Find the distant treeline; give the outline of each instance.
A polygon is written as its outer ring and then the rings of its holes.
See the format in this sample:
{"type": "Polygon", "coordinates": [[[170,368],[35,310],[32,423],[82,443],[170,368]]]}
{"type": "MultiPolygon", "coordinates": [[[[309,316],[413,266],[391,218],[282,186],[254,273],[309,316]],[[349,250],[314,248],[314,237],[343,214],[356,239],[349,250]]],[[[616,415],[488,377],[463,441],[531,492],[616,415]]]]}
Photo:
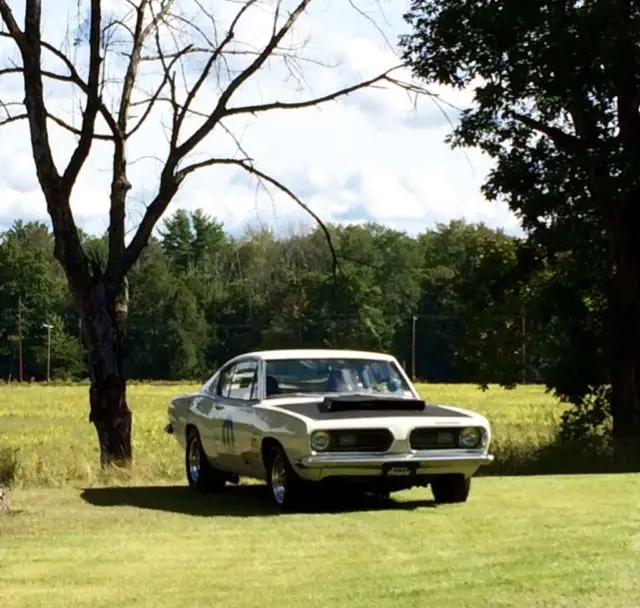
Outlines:
{"type": "MultiPolygon", "coordinates": [[[[513,382],[542,380],[555,349],[546,329],[550,320],[536,316],[537,306],[528,307],[536,277],[523,286],[518,267],[519,240],[486,227],[455,221],[413,237],[381,225],[329,226],[333,252],[322,230],[278,238],[268,230],[249,230],[237,239],[226,233],[222,225],[201,212],[179,211],[167,219],[129,276],[129,315],[127,335],[127,376],[133,379],[200,379],[229,357],[248,350],[299,347],[339,347],[392,351],[419,378],[435,382],[513,382]]],[[[62,270],[53,256],[52,236],[44,224],[18,222],[2,234],[0,244],[0,378],[18,379],[21,354],[24,379],[45,380],[49,356],[51,379],[79,379],[87,375],[81,329],[62,270]],[[47,324],[52,326],[49,344],[47,324]]],[[[105,239],[82,235],[93,262],[101,265],[105,258],[105,239]]]]}

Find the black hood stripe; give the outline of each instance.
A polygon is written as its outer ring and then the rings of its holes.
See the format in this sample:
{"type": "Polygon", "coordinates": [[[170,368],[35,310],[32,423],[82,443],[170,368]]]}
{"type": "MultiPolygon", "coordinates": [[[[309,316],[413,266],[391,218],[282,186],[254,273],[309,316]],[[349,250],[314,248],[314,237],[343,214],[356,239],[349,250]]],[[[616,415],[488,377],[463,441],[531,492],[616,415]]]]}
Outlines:
{"type": "Polygon", "coordinates": [[[327,402],[279,405],[273,406],[280,409],[293,412],[314,420],[332,420],[378,418],[421,417],[429,418],[446,417],[469,418],[467,414],[436,405],[423,403],[421,408],[411,407],[403,408],[401,399],[396,400],[397,406],[389,400],[384,400],[384,407],[380,407],[383,403],[376,403],[377,399],[373,398],[369,400],[360,400],[351,407],[346,407],[341,403],[341,407],[336,411],[332,411],[331,406],[327,407],[327,402]]]}

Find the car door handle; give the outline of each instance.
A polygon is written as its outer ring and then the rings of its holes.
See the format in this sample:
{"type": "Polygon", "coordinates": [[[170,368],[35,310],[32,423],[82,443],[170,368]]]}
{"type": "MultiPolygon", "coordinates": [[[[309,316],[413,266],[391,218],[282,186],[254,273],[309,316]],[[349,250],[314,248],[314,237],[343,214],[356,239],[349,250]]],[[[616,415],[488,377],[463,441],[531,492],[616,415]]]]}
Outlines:
{"type": "Polygon", "coordinates": [[[217,404],[214,406],[216,410],[223,410],[225,406],[217,404]]]}

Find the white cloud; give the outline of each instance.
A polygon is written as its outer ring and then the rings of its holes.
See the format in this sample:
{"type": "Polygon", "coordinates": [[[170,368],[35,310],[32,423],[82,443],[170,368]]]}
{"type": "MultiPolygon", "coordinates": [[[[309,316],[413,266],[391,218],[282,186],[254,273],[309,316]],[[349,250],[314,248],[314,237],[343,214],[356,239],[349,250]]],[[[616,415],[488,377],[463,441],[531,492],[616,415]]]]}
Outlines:
{"type": "MultiPolygon", "coordinates": [[[[461,217],[518,232],[517,222],[504,206],[484,201],[479,189],[491,165],[478,152],[451,151],[443,141],[456,112],[425,97],[415,109],[405,91],[373,89],[356,93],[340,101],[309,110],[266,113],[254,117],[231,120],[227,123],[261,169],[292,187],[325,221],[377,221],[415,233],[439,222],[461,217]]],[[[241,91],[231,106],[320,95],[390,67],[398,61],[377,30],[343,0],[317,0],[291,39],[296,43],[307,40],[303,55],[338,65],[334,70],[303,62],[305,86],[290,78],[282,63],[273,63],[241,91]]],[[[248,224],[265,223],[278,228],[309,220],[307,215],[284,195],[272,191],[273,199],[256,187],[255,180],[230,167],[215,167],[193,174],[186,181],[170,207],[202,208],[225,223],[228,229],[238,231],[248,224]]],[[[4,226],[13,218],[46,217],[46,208],[35,177],[26,124],[14,124],[2,132],[0,191],[0,221],[4,226]]],[[[129,229],[141,219],[145,204],[155,194],[160,167],[157,157],[167,150],[167,110],[155,114],[130,143],[128,150],[132,163],[128,172],[133,188],[128,210],[129,229]]],[[[80,226],[95,233],[106,230],[111,157],[110,145],[97,141],[73,194],[72,205],[80,226]]],[[[398,33],[406,28],[401,18],[408,2],[359,0],[359,6],[384,29],[389,41],[395,45],[398,33]],[[388,24],[378,11],[383,8],[388,24]]],[[[59,0],[56,11],[49,10],[44,17],[46,37],[62,45],[77,10],[77,2],[59,0]]],[[[49,88],[50,109],[79,125],[78,94],[58,85],[49,88]]],[[[271,27],[269,14],[263,10],[250,12],[237,39],[259,43],[271,27]]],[[[51,128],[51,139],[58,167],[61,171],[73,148],[74,137],[59,128],[51,128]]],[[[235,145],[221,130],[201,144],[200,153],[234,154],[235,145]]],[[[469,103],[469,93],[433,89],[435,93],[459,107],[469,103]]],[[[208,84],[198,107],[210,112],[218,98],[214,81],[208,84]]],[[[220,18],[229,20],[239,4],[208,1],[210,5],[221,6],[220,18]]],[[[3,82],[3,94],[10,91],[19,100],[23,94],[20,80],[14,78],[9,85],[3,82]]],[[[190,60],[186,77],[195,78],[202,61],[190,60]]],[[[108,11],[116,12],[129,5],[121,0],[111,0],[108,11]]],[[[210,21],[197,23],[209,37],[214,34],[210,21]]],[[[143,85],[160,76],[146,69],[143,85]]],[[[16,54],[3,43],[0,48],[4,58],[16,54]]],[[[82,47],[72,52],[86,55],[82,47]]],[[[223,82],[233,76],[221,74],[223,82]]]]}

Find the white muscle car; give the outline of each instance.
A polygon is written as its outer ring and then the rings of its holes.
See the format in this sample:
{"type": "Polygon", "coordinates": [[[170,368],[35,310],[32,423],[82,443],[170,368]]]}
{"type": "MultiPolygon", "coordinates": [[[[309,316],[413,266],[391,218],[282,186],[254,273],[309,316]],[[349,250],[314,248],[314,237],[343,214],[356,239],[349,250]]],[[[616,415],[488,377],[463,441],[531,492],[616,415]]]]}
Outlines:
{"type": "Polygon", "coordinates": [[[344,483],[381,495],[414,487],[430,485],[436,503],[465,502],[468,496],[471,478],[480,466],[489,464],[494,458],[489,453],[491,430],[486,418],[476,413],[456,407],[425,403],[396,359],[390,355],[367,352],[331,350],[276,350],[244,354],[228,361],[197,392],[173,398],[168,409],[167,433],[174,435],[185,451],[186,476],[191,487],[201,491],[222,489],[227,482],[237,483],[242,476],[266,480],[274,502],[283,509],[294,507],[309,489],[344,483]]]}

